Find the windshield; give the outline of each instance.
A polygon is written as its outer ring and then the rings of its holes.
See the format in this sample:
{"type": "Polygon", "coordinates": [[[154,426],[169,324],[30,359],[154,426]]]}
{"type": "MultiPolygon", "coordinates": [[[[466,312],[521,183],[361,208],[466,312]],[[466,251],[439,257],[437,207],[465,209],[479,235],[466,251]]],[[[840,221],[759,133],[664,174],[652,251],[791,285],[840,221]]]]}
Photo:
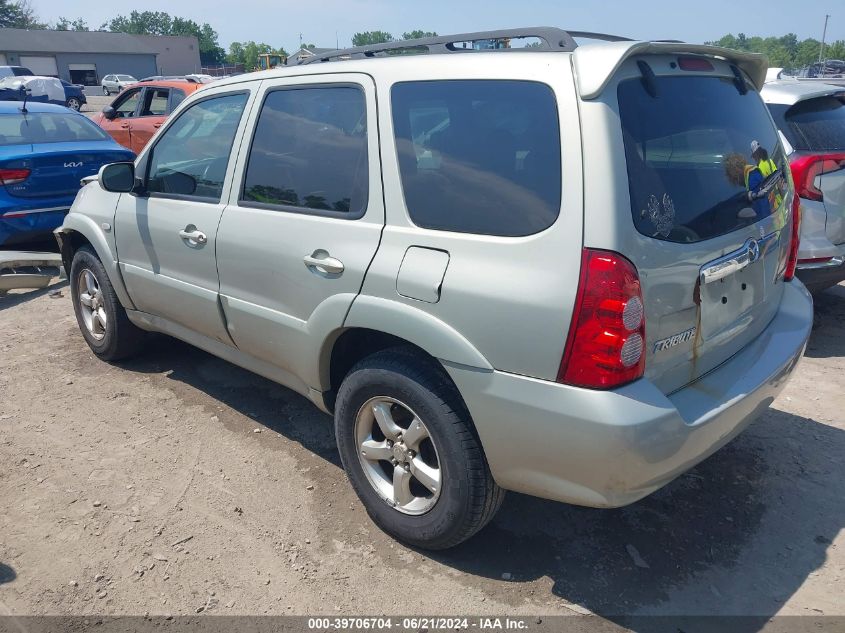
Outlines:
{"type": "Polygon", "coordinates": [[[0,114],[0,146],[6,146],[24,144],[55,143],[81,141],[105,141],[110,138],[106,133],[84,116],[73,114],[51,113],[30,113],[26,115],[20,114],[0,114]]]}
{"type": "Polygon", "coordinates": [[[657,96],[649,95],[642,79],[630,79],[619,83],[618,96],[634,224],[640,233],[662,240],[678,242],[697,242],[731,232],[767,217],[782,207],[784,188],[784,157],[774,126],[759,95],[751,89],[742,95],[732,79],[700,76],[659,76],[655,78],[657,96]]]}

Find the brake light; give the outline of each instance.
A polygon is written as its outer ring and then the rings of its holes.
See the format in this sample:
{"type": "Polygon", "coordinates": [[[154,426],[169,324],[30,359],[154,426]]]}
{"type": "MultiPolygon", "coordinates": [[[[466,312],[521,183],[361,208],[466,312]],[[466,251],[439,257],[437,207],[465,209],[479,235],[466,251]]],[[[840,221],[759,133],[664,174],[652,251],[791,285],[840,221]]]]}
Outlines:
{"type": "Polygon", "coordinates": [[[792,230],[786,266],[784,274],[784,281],[789,281],[794,278],[798,260],[798,254],[800,238],[800,229],[801,217],[800,198],[796,193],[793,198],[792,220],[791,224],[792,230]]]}
{"type": "Polygon", "coordinates": [[[11,185],[20,183],[24,181],[30,176],[30,169],[12,169],[0,168],[0,184],[5,185],[11,185]]]}
{"type": "Polygon", "coordinates": [[[581,271],[575,305],[566,345],[557,378],[558,382],[589,388],[606,389],[617,387],[642,377],[645,367],[645,336],[644,305],[637,270],[631,262],[618,253],[584,248],[582,255],[581,271]]]}
{"type": "Polygon", "coordinates": [[[681,70],[690,71],[714,71],[714,68],[711,62],[707,59],[695,57],[678,57],[678,65],[681,70]]]}
{"type": "Polygon", "coordinates": [[[832,153],[819,155],[801,155],[796,157],[791,161],[790,166],[797,193],[800,197],[817,201],[823,201],[823,194],[815,185],[816,176],[845,168],[845,153],[832,153]]]}

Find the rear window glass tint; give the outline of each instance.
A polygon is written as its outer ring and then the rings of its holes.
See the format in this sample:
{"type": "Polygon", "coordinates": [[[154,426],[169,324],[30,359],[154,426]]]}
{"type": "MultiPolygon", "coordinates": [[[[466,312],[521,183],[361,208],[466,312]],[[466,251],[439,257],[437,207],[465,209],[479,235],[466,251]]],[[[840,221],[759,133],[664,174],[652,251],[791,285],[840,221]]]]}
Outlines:
{"type": "Polygon", "coordinates": [[[741,96],[732,79],[714,77],[655,77],[657,97],[650,96],[641,79],[628,79],[619,83],[618,96],[634,224],[640,233],[659,239],[678,242],[698,242],[742,228],[776,212],[784,214],[784,159],[776,131],[758,94],[751,90],[741,96]],[[752,145],[755,141],[773,163],[757,166],[763,155],[759,150],[752,157],[752,145]],[[754,197],[749,200],[749,189],[754,197]]]}
{"type": "Polygon", "coordinates": [[[424,228],[501,236],[519,236],[533,234],[549,227],[558,217],[561,198],[561,166],[558,117],[554,94],[549,86],[537,82],[502,80],[446,80],[397,83],[392,90],[392,110],[402,184],[407,208],[413,223],[424,228]]]}
{"type": "Polygon", "coordinates": [[[100,128],[83,116],[73,114],[51,113],[30,113],[25,116],[21,114],[6,114],[0,115],[0,146],[8,145],[109,140],[108,135],[100,128]]]}
{"type": "Polygon", "coordinates": [[[793,147],[798,150],[819,151],[840,150],[845,149],[845,97],[826,96],[807,100],[800,102],[788,109],[785,115],[786,128],[784,132],[793,147]]]}

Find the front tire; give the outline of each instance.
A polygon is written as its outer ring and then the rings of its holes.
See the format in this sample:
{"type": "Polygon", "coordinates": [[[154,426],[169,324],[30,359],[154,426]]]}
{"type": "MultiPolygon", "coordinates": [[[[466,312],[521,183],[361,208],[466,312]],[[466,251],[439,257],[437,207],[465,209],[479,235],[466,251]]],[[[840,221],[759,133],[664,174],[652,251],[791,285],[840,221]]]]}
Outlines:
{"type": "Polygon", "coordinates": [[[110,92],[106,86],[103,86],[102,88],[105,96],[110,96],[110,92]]]}
{"type": "Polygon", "coordinates": [[[433,360],[409,348],[395,348],[373,354],[359,362],[344,379],[338,393],[335,412],[335,432],[342,463],[355,490],[372,519],[382,529],[405,543],[430,550],[445,549],[465,541],[480,530],[493,518],[505,495],[493,479],[469,415],[458,393],[440,366],[433,360]]]}
{"type": "Polygon", "coordinates": [[[95,355],[102,360],[113,361],[129,357],[137,353],[141,346],[146,334],[130,322],[123,307],[119,302],[104,266],[91,247],[83,246],[74,254],[69,279],[70,290],[76,318],[81,332],[87,343],[95,355]]]}

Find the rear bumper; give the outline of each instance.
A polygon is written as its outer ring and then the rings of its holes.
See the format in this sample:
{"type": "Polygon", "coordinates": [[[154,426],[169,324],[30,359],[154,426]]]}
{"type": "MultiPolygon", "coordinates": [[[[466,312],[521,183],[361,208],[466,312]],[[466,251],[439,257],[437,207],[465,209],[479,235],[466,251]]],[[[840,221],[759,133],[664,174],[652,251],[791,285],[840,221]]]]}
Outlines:
{"type": "Polygon", "coordinates": [[[613,391],[593,391],[495,371],[489,372],[451,365],[446,366],[472,414],[494,478],[504,488],[536,496],[592,507],[615,507],[629,504],[657,490],[734,438],[776,398],[802,355],[812,327],[812,298],[801,283],[787,283],[779,311],[765,331],[738,354],[689,386],[668,396],[644,379],[613,391]]]}
{"type": "Polygon", "coordinates": [[[799,263],[796,270],[796,275],[811,292],[816,292],[837,284],[845,279],[845,243],[836,247],[839,253],[831,259],[825,262],[799,263]]]}
{"type": "Polygon", "coordinates": [[[0,201],[0,245],[7,245],[44,239],[49,237],[54,229],[61,225],[73,202],[73,198],[64,198],[55,200],[37,200],[27,206],[17,202],[12,206],[5,206],[4,201],[0,201]]]}

